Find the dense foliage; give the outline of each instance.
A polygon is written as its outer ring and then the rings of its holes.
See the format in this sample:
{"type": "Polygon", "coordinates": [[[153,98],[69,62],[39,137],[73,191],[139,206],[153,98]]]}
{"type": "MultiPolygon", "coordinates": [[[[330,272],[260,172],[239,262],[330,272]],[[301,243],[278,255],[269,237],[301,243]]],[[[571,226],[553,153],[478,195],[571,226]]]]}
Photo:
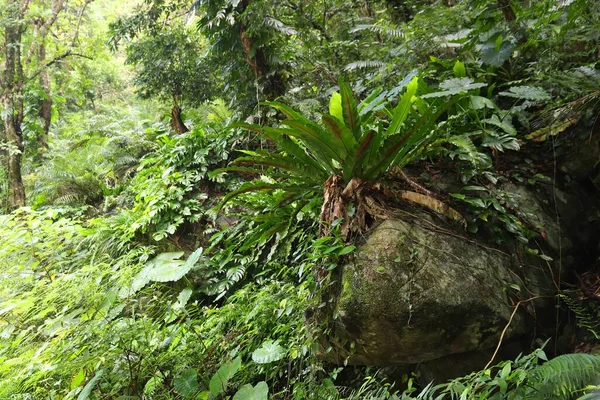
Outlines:
{"type": "MultiPolygon", "coordinates": [[[[128,4],[114,0],[0,0],[0,117],[0,399],[536,399],[594,399],[600,389],[600,355],[567,353],[551,359],[536,345],[525,354],[444,383],[423,381],[416,366],[399,377],[371,367],[336,366],[324,361],[323,335],[329,335],[335,315],[329,315],[340,269],[375,222],[408,204],[426,209],[498,245],[515,239],[525,244],[528,253],[550,261],[539,243],[546,238],[533,219],[521,212],[505,183],[556,182],[558,157],[598,139],[600,87],[600,4],[584,0],[345,1],[341,0],[142,0],[128,4]],[[445,174],[452,177],[449,185],[438,178],[445,174]]],[[[580,341],[592,349],[600,340],[600,295],[579,290],[576,282],[558,287],[557,307],[575,317],[580,341]]],[[[583,177],[592,189],[599,180],[597,175],[583,177]]],[[[598,273],[591,264],[584,278],[598,273]]]]}

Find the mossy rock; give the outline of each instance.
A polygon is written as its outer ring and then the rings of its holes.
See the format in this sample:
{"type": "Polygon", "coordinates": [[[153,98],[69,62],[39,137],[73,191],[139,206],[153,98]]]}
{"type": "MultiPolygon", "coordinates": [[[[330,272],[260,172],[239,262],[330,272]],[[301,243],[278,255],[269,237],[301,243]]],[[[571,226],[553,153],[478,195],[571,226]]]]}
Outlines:
{"type": "MultiPolygon", "coordinates": [[[[340,291],[333,313],[332,330],[326,345],[330,350],[324,356],[332,362],[359,365],[383,365],[419,363],[454,354],[496,347],[522,290],[529,295],[553,295],[552,278],[547,269],[527,265],[520,251],[509,252],[483,245],[454,231],[437,227],[423,213],[420,218],[409,220],[386,220],[374,229],[342,270],[340,291]]],[[[522,306],[522,310],[515,315],[504,336],[505,341],[524,334],[529,330],[528,312],[535,305],[531,302],[522,306]]]]}

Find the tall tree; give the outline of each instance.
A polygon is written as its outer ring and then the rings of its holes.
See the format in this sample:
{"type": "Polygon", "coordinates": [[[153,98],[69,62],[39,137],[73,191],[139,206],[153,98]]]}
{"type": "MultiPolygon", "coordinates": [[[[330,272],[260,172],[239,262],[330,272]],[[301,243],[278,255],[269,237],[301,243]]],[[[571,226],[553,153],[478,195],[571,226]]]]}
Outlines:
{"type": "Polygon", "coordinates": [[[25,148],[23,133],[24,122],[33,122],[27,118],[42,118],[42,131],[38,142],[34,142],[34,146],[38,146],[45,150],[47,146],[47,135],[50,128],[52,109],[51,78],[49,67],[75,54],[71,46],[58,46],[58,38],[53,42],[61,49],[59,54],[54,54],[51,60],[47,59],[48,38],[66,4],[66,0],[0,0],[0,31],[2,54],[4,67],[0,72],[0,102],[3,128],[5,140],[5,156],[2,164],[6,168],[7,174],[8,198],[9,208],[17,208],[25,205],[26,199],[21,170],[25,148]],[[36,104],[31,107],[38,110],[35,116],[25,115],[25,95],[27,84],[37,81],[43,93],[35,100],[36,104]]]}
{"type": "MultiPolygon", "coordinates": [[[[50,16],[46,18],[42,15],[33,19],[34,35],[29,57],[35,54],[37,61],[37,65],[41,68],[46,62],[46,47],[47,37],[53,24],[56,22],[59,14],[63,9],[65,0],[52,0],[51,5],[50,16]]],[[[48,142],[47,137],[50,129],[52,114],[52,98],[50,72],[44,67],[39,73],[39,83],[43,92],[39,106],[39,115],[42,120],[42,133],[39,138],[39,144],[42,152],[48,149],[48,142]]]]}
{"type": "Polygon", "coordinates": [[[182,105],[196,105],[210,99],[219,81],[217,76],[204,61],[203,55],[207,50],[206,42],[193,27],[187,28],[186,19],[192,16],[187,8],[179,9],[180,5],[172,8],[163,4],[146,4],[133,15],[119,20],[111,25],[113,47],[117,48],[122,41],[126,41],[126,63],[137,66],[134,81],[139,95],[143,98],[157,97],[171,103],[171,127],[178,134],[188,131],[182,116],[182,105]]]}
{"type": "Polygon", "coordinates": [[[3,47],[5,60],[4,69],[0,78],[2,85],[0,89],[0,97],[3,108],[3,117],[4,131],[8,146],[7,164],[8,176],[8,194],[9,206],[13,208],[25,206],[25,192],[21,172],[22,155],[24,150],[23,137],[21,127],[23,120],[23,91],[24,81],[21,51],[24,28],[24,16],[29,6],[29,0],[7,0],[2,21],[4,33],[4,40],[3,47]]]}

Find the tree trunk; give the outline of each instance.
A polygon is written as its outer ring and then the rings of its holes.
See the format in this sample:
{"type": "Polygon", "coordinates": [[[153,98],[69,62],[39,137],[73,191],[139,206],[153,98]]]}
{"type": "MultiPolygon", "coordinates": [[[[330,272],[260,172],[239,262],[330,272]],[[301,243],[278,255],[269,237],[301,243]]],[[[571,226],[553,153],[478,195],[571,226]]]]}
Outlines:
{"type": "Polygon", "coordinates": [[[386,0],[387,7],[391,9],[391,14],[392,22],[396,24],[400,24],[401,23],[410,21],[413,18],[411,9],[407,6],[405,0],[386,0]]]}
{"type": "MultiPolygon", "coordinates": [[[[247,33],[248,25],[241,21],[240,32],[240,37],[246,61],[251,68],[256,78],[264,81],[265,85],[264,92],[268,100],[272,100],[280,96],[285,93],[285,84],[281,75],[276,71],[272,71],[268,64],[266,55],[261,47],[255,48],[255,40],[247,33]]],[[[240,14],[244,12],[252,0],[242,0],[240,14]]]]}
{"type": "MultiPolygon", "coordinates": [[[[42,134],[38,139],[38,143],[40,147],[39,152],[44,153],[48,148],[48,136],[51,124],[52,106],[52,99],[50,75],[46,69],[42,69],[39,75],[39,82],[45,94],[40,103],[39,115],[42,120],[42,134]]],[[[46,61],[46,39],[51,27],[56,21],[60,12],[64,9],[64,0],[52,0],[51,8],[52,12],[51,16],[46,20],[40,18],[35,21],[38,45],[37,52],[37,62],[39,68],[43,68],[46,61]]],[[[86,9],[84,5],[82,12],[86,9]]]]}
{"type": "MultiPolygon", "coordinates": [[[[23,145],[22,136],[19,128],[16,124],[15,118],[8,116],[5,120],[5,129],[8,142],[12,145],[8,153],[8,186],[9,192],[8,194],[9,208],[14,209],[25,206],[26,200],[24,187],[22,179],[21,168],[23,145]],[[16,143],[16,149],[14,147],[16,143]]],[[[4,102],[5,107],[9,106],[10,103],[4,102]]]]}
{"type": "MultiPolygon", "coordinates": [[[[44,96],[41,101],[39,115],[42,120],[42,133],[38,141],[40,147],[39,151],[43,154],[48,150],[48,138],[51,122],[53,101],[52,100],[51,85],[50,76],[46,69],[40,73],[39,80],[41,86],[44,92],[44,96]]],[[[40,65],[43,65],[45,58],[45,45],[41,42],[38,54],[38,60],[40,65]]]]}
{"type": "Polygon", "coordinates": [[[23,149],[23,142],[21,128],[23,116],[23,105],[22,101],[23,87],[23,70],[21,62],[21,44],[23,16],[28,3],[21,4],[16,0],[10,0],[7,4],[8,23],[5,27],[4,37],[5,43],[5,67],[2,79],[3,86],[1,94],[2,103],[4,110],[4,130],[9,147],[8,154],[8,195],[9,207],[14,209],[25,205],[25,192],[21,174],[21,165],[23,149]]]}
{"type": "Polygon", "coordinates": [[[189,131],[188,127],[183,123],[181,108],[176,100],[174,99],[173,105],[171,113],[171,121],[170,121],[172,129],[178,134],[182,134],[189,131]]]}
{"type": "Polygon", "coordinates": [[[507,23],[511,25],[515,22],[516,18],[515,12],[512,8],[510,0],[498,0],[498,5],[502,12],[507,23]]]}

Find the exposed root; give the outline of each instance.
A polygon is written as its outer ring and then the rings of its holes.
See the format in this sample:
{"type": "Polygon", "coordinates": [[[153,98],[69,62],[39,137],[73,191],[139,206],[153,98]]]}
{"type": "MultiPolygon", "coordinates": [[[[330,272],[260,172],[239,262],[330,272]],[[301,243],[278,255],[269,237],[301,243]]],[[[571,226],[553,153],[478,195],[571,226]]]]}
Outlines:
{"type": "MultiPolygon", "coordinates": [[[[367,231],[373,221],[392,218],[397,207],[395,203],[399,199],[408,201],[423,206],[448,217],[466,227],[466,220],[462,215],[446,204],[434,198],[430,195],[407,191],[396,191],[378,182],[374,184],[366,183],[357,178],[352,179],[346,186],[342,188],[343,182],[342,178],[338,176],[331,176],[324,184],[324,200],[321,212],[321,235],[330,235],[333,223],[337,220],[343,220],[340,230],[342,236],[345,240],[354,235],[359,235],[367,231]]],[[[432,193],[423,188],[425,192],[432,193]]]]}

